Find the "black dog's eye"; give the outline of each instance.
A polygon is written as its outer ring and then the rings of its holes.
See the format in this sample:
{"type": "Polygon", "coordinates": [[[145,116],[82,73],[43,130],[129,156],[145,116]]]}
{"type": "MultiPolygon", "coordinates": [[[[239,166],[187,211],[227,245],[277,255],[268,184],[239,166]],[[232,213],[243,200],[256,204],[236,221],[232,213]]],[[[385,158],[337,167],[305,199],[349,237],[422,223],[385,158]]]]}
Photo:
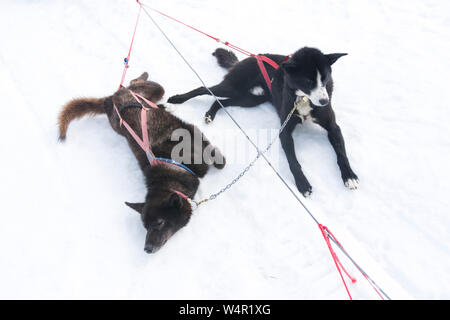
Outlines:
{"type": "Polygon", "coordinates": [[[303,79],[302,82],[303,85],[308,88],[312,88],[314,85],[314,81],[313,81],[309,79],[303,79]]]}

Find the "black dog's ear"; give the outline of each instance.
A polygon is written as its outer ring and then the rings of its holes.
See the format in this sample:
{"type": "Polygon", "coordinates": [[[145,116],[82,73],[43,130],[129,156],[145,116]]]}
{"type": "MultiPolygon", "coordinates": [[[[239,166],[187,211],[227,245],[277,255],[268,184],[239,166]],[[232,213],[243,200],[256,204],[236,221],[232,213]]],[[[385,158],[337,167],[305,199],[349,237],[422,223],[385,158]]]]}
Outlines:
{"type": "Polygon", "coordinates": [[[332,53],[334,54],[329,54],[325,55],[328,61],[330,66],[335,63],[338,59],[349,54],[345,53],[332,53]]]}
{"type": "Polygon", "coordinates": [[[125,204],[136,211],[141,214],[143,210],[145,203],[133,203],[125,202],[125,204]]]}
{"type": "Polygon", "coordinates": [[[181,208],[183,204],[182,203],[182,199],[178,194],[174,193],[172,194],[171,195],[169,201],[169,206],[171,207],[180,209],[181,208]]]}
{"type": "Polygon", "coordinates": [[[281,67],[285,72],[290,73],[294,73],[297,69],[297,65],[295,63],[291,62],[288,61],[281,64],[281,67]]]}

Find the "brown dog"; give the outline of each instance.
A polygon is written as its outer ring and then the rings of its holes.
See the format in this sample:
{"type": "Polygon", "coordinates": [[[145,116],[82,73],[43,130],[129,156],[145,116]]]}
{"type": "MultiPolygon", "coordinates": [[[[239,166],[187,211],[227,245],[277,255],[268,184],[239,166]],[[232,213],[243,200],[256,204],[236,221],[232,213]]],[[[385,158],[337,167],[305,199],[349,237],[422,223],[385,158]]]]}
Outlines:
{"type": "Polygon", "coordinates": [[[188,223],[192,212],[191,204],[181,194],[193,199],[199,185],[199,177],[203,177],[207,172],[211,164],[220,169],[224,167],[226,161],[219,150],[210,144],[197,127],[181,120],[172,114],[166,111],[163,105],[158,105],[159,109],[150,109],[147,113],[147,126],[151,150],[157,157],[171,158],[172,149],[178,142],[171,139],[173,132],[178,129],[185,129],[192,136],[202,136],[200,148],[194,148],[194,141],[191,142],[190,161],[182,163],[189,171],[176,166],[161,162],[151,166],[146,154],[127,130],[121,125],[119,117],[114,108],[114,104],[119,108],[122,119],[127,122],[134,131],[140,135],[141,131],[141,107],[132,95],[130,91],[140,95],[154,103],[158,102],[164,94],[164,88],[156,82],[148,81],[148,73],[143,73],[140,77],[130,82],[130,86],[119,90],[111,96],[100,98],[84,98],[74,99],[64,106],[59,116],[59,121],[60,140],[65,140],[69,124],[73,119],[82,117],[89,114],[93,115],[106,113],[114,131],[126,138],[131,149],[137,159],[146,179],[147,193],[144,203],[125,203],[139,213],[147,232],[145,244],[145,252],[150,253],[155,252],[176,232],[188,223]],[[210,151],[211,157],[205,157],[207,147],[210,151]]]}

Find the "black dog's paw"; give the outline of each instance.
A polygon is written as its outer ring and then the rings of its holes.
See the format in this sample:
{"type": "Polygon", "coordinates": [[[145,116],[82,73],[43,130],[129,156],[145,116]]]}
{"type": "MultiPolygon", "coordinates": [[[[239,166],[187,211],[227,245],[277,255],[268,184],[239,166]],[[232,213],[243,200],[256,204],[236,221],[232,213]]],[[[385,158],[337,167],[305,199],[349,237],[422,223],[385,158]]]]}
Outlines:
{"type": "Polygon", "coordinates": [[[175,95],[171,97],[166,101],[169,103],[176,104],[180,104],[184,102],[185,102],[185,100],[182,95],[175,95]]]}
{"type": "Polygon", "coordinates": [[[306,198],[310,197],[312,193],[312,187],[306,179],[303,181],[296,181],[296,184],[298,189],[302,195],[306,198]]]}
{"type": "Polygon", "coordinates": [[[345,186],[351,190],[356,190],[359,186],[360,182],[357,176],[354,172],[350,170],[348,173],[342,175],[342,178],[345,186]]]}
{"type": "Polygon", "coordinates": [[[205,118],[205,123],[208,124],[212,122],[214,119],[216,117],[208,112],[206,112],[205,116],[204,120],[205,118]]]}

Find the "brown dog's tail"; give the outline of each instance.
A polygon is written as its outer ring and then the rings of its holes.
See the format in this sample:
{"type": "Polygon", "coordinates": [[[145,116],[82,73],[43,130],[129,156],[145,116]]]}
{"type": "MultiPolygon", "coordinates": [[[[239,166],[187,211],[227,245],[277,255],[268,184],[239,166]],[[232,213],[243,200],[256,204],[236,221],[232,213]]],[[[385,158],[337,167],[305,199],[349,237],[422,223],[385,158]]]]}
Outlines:
{"type": "Polygon", "coordinates": [[[231,51],[222,48],[218,48],[211,54],[217,58],[217,61],[220,66],[228,70],[232,67],[239,62],[239,61],[235,54],[231,51]]]}
{"type": "Polygon", "coordinates": [[[65,105],[60,113],[58,118],[59,132],[59,140],[61,141],[65,140],[68,127],[71,121],[77,118],[80,118],[86,115],[93,115],[105,113],[104,104],[105,98],[100,99],[94,98],[78,98],[71,101],[65,105]]]}

